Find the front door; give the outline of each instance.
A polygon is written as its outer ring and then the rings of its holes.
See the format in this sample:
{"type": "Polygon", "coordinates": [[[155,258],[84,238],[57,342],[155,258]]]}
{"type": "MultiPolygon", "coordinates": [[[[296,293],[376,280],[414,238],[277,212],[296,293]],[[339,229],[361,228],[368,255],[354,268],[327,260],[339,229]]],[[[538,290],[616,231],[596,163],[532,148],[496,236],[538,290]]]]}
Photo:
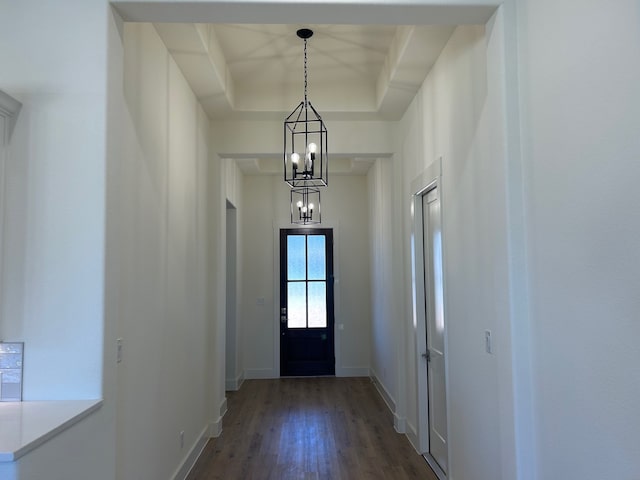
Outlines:
{"type": "Polygon", "coordinates": [[[440,219],[440,201],[437,187],[422,196],[423,228],[423,247],[426,320],[426,351],[425,358],[427,362],[428,413],[429,433],[429,454],[446,476],[448,469],[448,462],[447,441],[448,437],[446,399],[445,352],[445,329],[442,256],[442,241],[440,219]]]}
{"type": "Polygon", "coordinates": [[[335,375],[334,345],[333,270],[333,237],[331,229],[281,229],[280,236],[280,335],[281,376],[294,376],[335,375]]]}

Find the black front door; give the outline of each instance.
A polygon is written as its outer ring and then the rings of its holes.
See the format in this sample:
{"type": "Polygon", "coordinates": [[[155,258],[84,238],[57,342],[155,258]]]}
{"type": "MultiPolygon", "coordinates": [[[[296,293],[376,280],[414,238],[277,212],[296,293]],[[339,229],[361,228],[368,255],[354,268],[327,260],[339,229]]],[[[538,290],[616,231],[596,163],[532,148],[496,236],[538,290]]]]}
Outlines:
{"type": "Polygon", "coordinates": [[[333,268],[333,238],[331,229],[282,229],[280,233],[280,334],[281,376],[335,375],[334,343],[333,268]]]}

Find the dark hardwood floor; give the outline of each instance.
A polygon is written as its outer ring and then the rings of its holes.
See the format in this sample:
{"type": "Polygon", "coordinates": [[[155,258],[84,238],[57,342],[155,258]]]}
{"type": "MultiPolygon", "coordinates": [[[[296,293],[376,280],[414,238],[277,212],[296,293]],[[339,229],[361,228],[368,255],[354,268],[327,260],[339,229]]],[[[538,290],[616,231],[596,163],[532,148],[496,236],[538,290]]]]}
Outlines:
{"type": "Polygon", "coordinates": [[[368,378],[288,378],[269,380],[246,380],[238,392],[228,392],[228,411],[223,420],[223,434],[209,442],[187,480],[329,479],[333,480],[388,479],[413,479],[438,480],[422,457],[416,452],[405,437],[394,431],[391,414],[368,378]]]}

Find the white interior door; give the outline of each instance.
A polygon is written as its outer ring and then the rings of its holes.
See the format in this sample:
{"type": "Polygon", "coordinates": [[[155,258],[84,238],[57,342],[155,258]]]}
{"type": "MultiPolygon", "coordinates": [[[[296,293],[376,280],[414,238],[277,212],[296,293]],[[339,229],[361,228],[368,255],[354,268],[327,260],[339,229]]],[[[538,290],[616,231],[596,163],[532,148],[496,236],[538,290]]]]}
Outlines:
{"type": "Polygon", "coordinates": [[[448,457],[447,448],[448,434],[446,400],[445,347],[445,321],[443,299],[442,248],[440,216],[440,201],[437,187],[422,196],[423,228],[423,245],[426,322],[426,348],[429,439],[429,454],[446,476],[448,469],[448,457]]]}

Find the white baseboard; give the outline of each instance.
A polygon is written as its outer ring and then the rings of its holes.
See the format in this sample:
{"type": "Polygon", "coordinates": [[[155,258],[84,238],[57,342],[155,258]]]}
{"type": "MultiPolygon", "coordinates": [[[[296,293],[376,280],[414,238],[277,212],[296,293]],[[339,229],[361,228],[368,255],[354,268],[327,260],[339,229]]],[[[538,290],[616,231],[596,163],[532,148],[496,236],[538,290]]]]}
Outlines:
{"type": "Polygon", "coordinates": [[[407,421],[406,424],[406,430],[405,434],[413,447],[417,453],[421,454],[419,447],[419,441],[416,428],[411,423],[407,421]]]}
{"type": "Polygon", "coordinates": [[[223,418],[227,411],[227,398],[225,397],[220,404],[219,408],[219,412],[220,418],[223,418]]]}
{"type": "Polygon", "coordinates": [[[405,417],[401,417],[396,413],[394,413],[394,428],[396,432],[402,434],[406,434],[406,419],[405,417]]]}
{"type": "Polygon", "coordinates": [[[207,433],[210,427],[205,427],[196,441],[175,473],[171,478],[171,480],[185,480],[204,449],[208,440],[208,436],[207,433]]]}
{"type": "Polygon", "coordinates": [[[269,368],[267,369],[246,369],[244,373],[244,379],[265,379],[278,378],[281,376],[275,373],[273,368],[269,368]]]}
{"type": "Polygon", "coordinates": [[[207,430],[209,431],[207,433],[209,438],[215,438],[219,437],[222,432],[222,417],[220,417],[215,421],[210,423],[207,430]]]}
{"type": "MultiPolygon", "coordinates": [[[[336,367],[335,374],[336,377],[370,377],[370,371],[368,367],[336,367]]],[[[246,369],[244,373],[244,379],[267,379],[280,378],[280,375],[272,369],[246,369]]]]}
{"type": "Polygon", "coordinates": [[[367,367],[336,367],[335,372],[336,377],[370,377],[370,369],[367,367]]]}
{"type": "Polygon", "coordinates": [[[233,379],[227,379],[225,382],[225,387],[226,391],[238,391],[244,381],[245,377],[245,373],[243,371],[237,378],[233,379]]]}
{"type": "Polygon", "coordinates": [[[171,478],[171,480],[184,480],[192,469],[204,449],[209,438],[217,438],[222,432],[222,420],[227,411],[227,400],[226,396],[221,402],[219,406],[219,416],[217,420],[211,423],[203,429],[198,439],[189,452],[176,472],[171,478]]]}
{"type": "Polygon", "coordinates": [[[394,428],[397,433],[406,434],[407,426],[406,418],[398,415],[394,398],[390,394],[382,382],[377,378],[375,371],[371,370],[371,381],[387,406],[393,415],[394,424],[394,428]]]}
{"type": "Polygon", "coordinates": [[[223,418],[227,411],[227,401],[226,396],[221,402],[219,406],[219,417],[214,421],[209,424],[208,431],[208,438],[215,438],[219,437],[222,432],[223,428],[223,418]]]}
{"type": "Polygon", "coordinates": [[[395,401],[386,388],[380,381],[377,377],[375,371],[371,370],[371,375],[370,373],[371,380],[380,395],[391,412],[395,419],[396,410],[396,406],[395,401]]]}

